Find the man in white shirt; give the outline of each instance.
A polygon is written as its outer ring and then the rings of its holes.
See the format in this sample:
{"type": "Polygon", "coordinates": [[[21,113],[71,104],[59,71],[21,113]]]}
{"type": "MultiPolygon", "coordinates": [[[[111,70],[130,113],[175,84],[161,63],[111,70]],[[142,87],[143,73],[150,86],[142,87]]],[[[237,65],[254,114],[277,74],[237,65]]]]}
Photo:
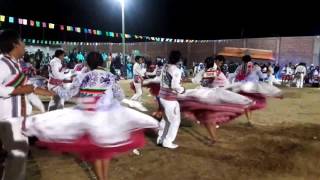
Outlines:
{"type": "Polygon", "coordinates": [[[303,63],[300,63],[296,68],[295,72],[296,80],[296,84],[297,88],[303,88],[304,80],[305,74],[306,76],[306,70],[307,72],[306,68],[303,63]]]}
{"type": "MultiPolygon", "coordinates": [[[[48,89],[54,92],[56,92],[59,88],[63,88],[63,84],[66,83],[70,83],[71,81],[72,80],[67,80],[63,70],[63,65],[62,65],[64,58],[65,53],[63,50],[59,49],[60,50],[56,50],[55,53],[54,58],[50,61],[49,66],[49,76],[48,89]]],[[[50,111],[63,108],[64,106],[64,100],[62,99],[57,95],[52,98],[51,99],[49,103],[48,110],[50,111]]]]}
{"type": "Polygon", "coordinates": [[[274,70],[271,64],[269,63],[267,70],[267,75],[268,79],[267,80],[270,85],[273,85],[273,82],[275,78],[274,74],[274,70]]]}
{"type": "Polygon", "coordinates": [[[158,133],[157,144],[161,145],[166,148],[174,149],[179,146],[173,143],[176,138],[180,124],[181,120],[180,107],[179,103],[177,100],[177,95],[185,92],[185,88],[180,85],[182,76],[181,70],[177,66],[177,64],[180,60],[182,54],[178,51],[173,51],[170,53],[169,62],[163,68],[160,78],[161,78],[160,87],[160,91],[159,95],[160,99],[160,103],[164,110],[164,114],[160,123],[160,128],[158,133]]]}
{"type": "Polygon", "coordinates": [[[135,60],[136,61],[133,67],[134,83],[133,81],[136,93],[131,97],[131,100],[137,101],[141,101],[142,91],[142,85],[146,71],[143,66],[143,61],[144,63],[143,57],[139,56],[137,56],[136,55],[135,60]]]}
{"type": "Polygon", "coordinates": [[[0,139],[3,147],[7,152],[8,154],[5,161],[5,166],[2,180],[24,180],[25,178],[26,163],[28,150],[28,139],[23,135],[21,130],[24,128],[23,121],[18,119],[15,121],[10,121],[9,118],[25,117],[30,111],[27,100],[26,95],[33,93],[33,92],[38,93],[40,90],[32,85],[26,85],[27,78],[22,72],[22,70],[18,62],[24,55],[25,49],[25,45],[17,32],[10,30],[5,30],[0,33],[0,50],[2,54],[0,58],[0,132],[0,139]]]}

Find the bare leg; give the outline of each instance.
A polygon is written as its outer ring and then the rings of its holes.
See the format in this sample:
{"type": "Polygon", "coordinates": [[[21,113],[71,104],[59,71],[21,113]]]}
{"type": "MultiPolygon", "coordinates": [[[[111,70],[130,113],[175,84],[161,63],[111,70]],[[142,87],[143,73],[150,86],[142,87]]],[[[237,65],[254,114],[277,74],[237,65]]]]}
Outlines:
{"type": "Polygon", "coordinates": [[[252,112],[248,109],[245,110],[245,115],[247,119],[248,123],[248,125],[250,125],[251,127],[252,123],[251,120],[252,116],[252,112]]]}
{"type": "Polygon", "coordinates": [[[205,123],[205,126],[210,136],[211,140],[211,144],[214,144],[215,143],[217,139],[216,130],[216,122],[211,122],[213,123],[205,123]]]}
{"type": "Polygon", "coordinates": [[[103,164],[103,161],[101,160],[96,160],[94,163],[94,169],[95,175],[96,175],[98,180],[104,180],[103,164]]]}
{"type": "Polygon", "coordinates": [[[106,160],[102,160],[103,164],[103,172],[104,180],[108,180],[108,175],[109,175],[108,171],[109,173],[110,159],[104,159],[106,160]]]}

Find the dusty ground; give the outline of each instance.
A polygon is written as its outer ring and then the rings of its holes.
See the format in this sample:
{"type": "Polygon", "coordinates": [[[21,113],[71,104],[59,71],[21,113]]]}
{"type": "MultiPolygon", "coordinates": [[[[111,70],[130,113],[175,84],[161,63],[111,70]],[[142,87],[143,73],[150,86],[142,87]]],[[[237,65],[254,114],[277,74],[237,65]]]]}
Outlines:
{"type": "MultiPolygon", "coordinates": [[[[274,99],[269,100],[268,108],[262,111],[254,113],[254,127],[245,126],[244,116],[218,129],[219,142],[211,147],[206,145],[207,134],[203,127],[183,121],[177,140],[180,147],[176,150],[169,150],[158,147],[154,144],[155,137],[152,133],[148,135],[149,139],[148,145],[142,151],[142,156],[135,156],[130,154],[115,158],[112,162],[110,180],[237,180],[315,180],[320,180],[320,112],[319,107],[320,89],[284,89],[286,98],[282,100],[274,99]]],[[[90,172],[85,164],[78,162],[70,155],[59,156],[33,147],[32,156],[28,164],[28,180],[59,180],[63,179],[74,180],[90,179],[90,172]]],[[[145,95],[145,103],[152,111],[153,102],[152,97],[145,95]]],[[[130,95],[127,82],[121,82],[128,95],[130,95]]]]}

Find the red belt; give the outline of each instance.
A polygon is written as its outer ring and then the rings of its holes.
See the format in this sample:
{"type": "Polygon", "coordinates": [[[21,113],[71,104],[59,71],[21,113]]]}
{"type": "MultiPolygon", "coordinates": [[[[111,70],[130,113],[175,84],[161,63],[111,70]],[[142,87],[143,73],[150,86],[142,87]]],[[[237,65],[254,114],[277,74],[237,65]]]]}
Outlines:
{"type": "Polygon", "coordinates": [[[52,85],[57,85],[58,86],[63,84],[63,80],[56,79],[52,78],[50,78],[48,83],[52,85]]]}
{"type": "Polygon", "coordinates": [[[138,75],[134,75],[134,82],[136,83],[140,83],[141,82],[142,83],[143,82],[143,78],[142,77],[138,75]]]}
{"type": "Polygon", "coordinates": [[[161,87],[160,89],[159,96],[160,98],[171,101],[176,101],[177,99],[177,93],[175,93],[172,89],[166,88],[161,87]]]}

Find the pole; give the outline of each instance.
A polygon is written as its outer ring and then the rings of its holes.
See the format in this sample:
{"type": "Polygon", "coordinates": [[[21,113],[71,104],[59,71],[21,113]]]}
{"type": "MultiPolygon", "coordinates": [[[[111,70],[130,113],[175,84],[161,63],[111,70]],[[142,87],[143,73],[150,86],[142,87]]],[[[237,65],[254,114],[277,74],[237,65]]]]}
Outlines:
{"type": "Polygon", "coordinates": [[[123,33],[122,39],[123,57],[124,57],[126,49],[125,48],[125,15],[124,10],[125,12],[125,7],[123,6],[125,6],[123,1],[121,2],[122,14],[122,35],[123,33]]]}
{"type": "MultiPolygon", "coordinates": [[[[127,63],[126,61],[125,54],[126,50],[125,45],[125,5],[124,0],[121,0],[122,17],[122,41],[123,59],[124,65],[125,67],[123,68],[125,71],[126,67],[127,63]]],[[[125,72],[123,73],[126,74],[125,72]]]]}

